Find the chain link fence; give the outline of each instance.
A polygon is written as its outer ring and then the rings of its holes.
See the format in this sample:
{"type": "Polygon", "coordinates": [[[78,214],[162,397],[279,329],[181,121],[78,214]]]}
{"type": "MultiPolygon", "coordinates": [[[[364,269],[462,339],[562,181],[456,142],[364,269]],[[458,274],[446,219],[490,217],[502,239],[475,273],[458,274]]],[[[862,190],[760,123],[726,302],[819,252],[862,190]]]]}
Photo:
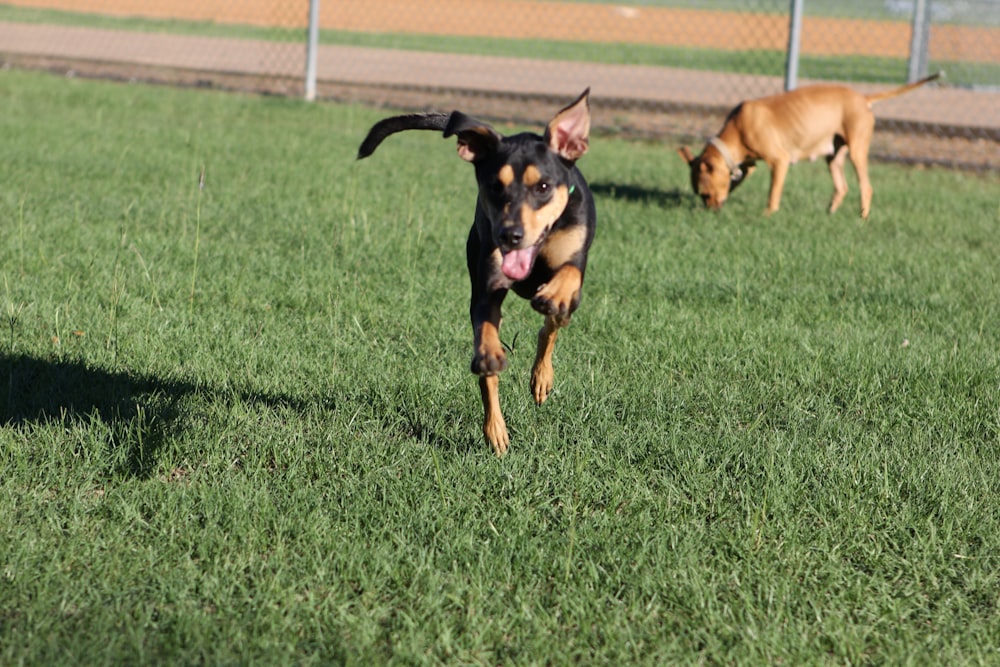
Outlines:
{"type": "MultiPolygon", "coordinates": [[[[590,85],[597,127],[608,131],[691,141],[716,133],[727,110],[743,99],[781,92],[786,84],[791,21],[789,0],[643,0],[623,5],[591,1],[495,0],[320,0],[315,92],[321,98],[408,108],[463,109],[481,116],[534,123],[547,119],[553,104],[566,101],[590,85]]],[[[908,95],[878,104],[878,131],[871,151],[874,158],[928,162],[995,170],[1000,166],[1000,4],[995,0],[800,0],[803,11],[797,45],[796,84],[836,80],[869,92],[901,85],[917,70],[946,71],[946,79],[908,95]],[[915,12],[928,18],[926,25],[914,23],[915,12]]],[[[308,0],[9,0],[0,6],[0,60],[7,66],[45,68],[68,73],[302,95],[306,90],[308,0]]]]}

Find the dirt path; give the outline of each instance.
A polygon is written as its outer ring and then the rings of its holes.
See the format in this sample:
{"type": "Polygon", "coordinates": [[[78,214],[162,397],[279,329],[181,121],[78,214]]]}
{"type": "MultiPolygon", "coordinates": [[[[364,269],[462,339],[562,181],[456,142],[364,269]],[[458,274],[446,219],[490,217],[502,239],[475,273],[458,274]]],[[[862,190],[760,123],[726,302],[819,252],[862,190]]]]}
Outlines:
{"type": "MultiPolygon", "coordinates": [[[[454,35],[701,47],[735,50],[759,49],[782,50],[787,46],[788,17],[774,14],[743,13],[602,4],[549,2],[528,0],[328,0],[321,4],[321,25],[325,29],[434,35],[454,35]]],[[[286,0],[258,0],[252,3],[229,0],[69,0],[8,0],[8,4],[88,13],[163,19],[172,18],[267,26],[303,27],[307,20],[305,4],[293,9],[286,0]]],[[[812,55],[865,55],[906,58],[910,42],[910,25],[905,21],[870,21],[806,16],[803,22],[802,53],[812,55]]],[[[933,59],[993,63],[1000,62],[1000,29],[966,26],[934,25],[929,52],[933,59]]]]}
{"type": "MultiPolygon", "coordinates": [[[[780,91],[781,77],[758,77],[684,69],[533,60],[530,53],[511,58],[321,45],[318,60],[319,98],[405,108],[469,108],[486,117],[527,123],[545,120],[555,99],[569,99],[588,85],[595,91],[595,126],[626,135],[702,138],[716,131],[720,118],[733,101],[780,91]]],[[[40,69],[69,74],[301,95],[305,55],[303,44],[31,23],[0,22],[0,65],[40,69]]],[[[534,33],[519,32],[508,36],[580,39],[594,29],[592,40],[675,39],[689,45],[699,40],[721,40],[736,48],[781,47],[786,29],[783,18],[757,14],[739,14],[740,28],[729,22],[733,15],[643,9],[640,15],[612,6],[513,1],[456,0],[325,0],[324,7],[337,9],[333,16],[324,15],[324,25],[360,31],[426,30],[440,35],[446,29],[470,34],[500,25],[531,25],[534,33]],[[700,24],[678,32],[671,16],[696,16],[700,24]],[[501,12],[503,21],[485,22],[477,12],[501,12]],[[657,28],[647,11],[667,22],[657,28]],[[623,36],[623,22],[636,29],[623,36]],[[761,42],[761,34],[771,34],[771,42],[761,42]],[[573,9],[572,21],[562,11],[573,9]]],[[[872,158],[928,162],[991,170],[1000,165],[998,94],[935,85],[881,104],[872,158]]],[[[300,26],[305,16],[288,16],[288,0],[160,0],[7,0],[22,5],[154,18],[186,16],[196,20],[265,25],[300,26]]],[[[988,43],[999,41],[992,32],[988,43]]]]}

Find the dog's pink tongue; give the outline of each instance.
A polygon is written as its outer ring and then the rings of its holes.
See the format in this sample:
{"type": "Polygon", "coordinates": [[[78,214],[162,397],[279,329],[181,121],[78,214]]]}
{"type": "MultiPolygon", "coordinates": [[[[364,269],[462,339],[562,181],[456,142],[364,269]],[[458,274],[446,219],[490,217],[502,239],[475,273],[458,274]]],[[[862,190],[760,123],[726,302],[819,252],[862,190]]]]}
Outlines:
{"type": "Polygon", "coordinates": [[[533,246],[523,249],[510,251],[503,255],[502,270],[505,276],[513,280],[517,281],[525,279],[529,274],[533,264],[536,248],[533,246]]]}

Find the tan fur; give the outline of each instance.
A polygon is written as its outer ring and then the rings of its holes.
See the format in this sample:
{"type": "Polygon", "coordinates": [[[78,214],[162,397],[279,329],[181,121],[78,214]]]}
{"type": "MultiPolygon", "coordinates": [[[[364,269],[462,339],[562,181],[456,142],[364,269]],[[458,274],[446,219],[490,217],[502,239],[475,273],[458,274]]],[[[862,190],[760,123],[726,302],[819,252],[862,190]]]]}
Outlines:
{"type": "Polygon", "coordinates": [[[501,455],[506,452],[509,446],[509,437],[504,418],[501,411],[499,400],[498,387],[499,377],[494,375],[479,377],[479,385],[484,411],[483,432],[485,437],[492,445],[496,454],[501,455]]]}
{"type": "Polygon", "coordinates": [[[506,354],[500,341],[498,328],[490,322],[484,322],[482,326],[474,330],[474,349],[477,356],[484,360],[486,367],[497,373],[505,369],[507,365],[506,354]]]}
{"type": "Polygon", "coordinates": [[[545,284],[539,287],[535,299],[542,299],[550,304],[549,315],[561,326],[568,324],[571,312],[579,305],[582,283],[582,273],[577,267],[570,264],[566,264],[556,271],[555,275],[545,284]]]}
{"type": "Polygon", "coordinates": [[[583,247],[586,234],[586,229],[578,227],[571,227],[552,232],[539,252],[549,261],[552,266],[562,266],[571,260],[583,247]]]}
{"type": "Polygon", "coordinates": [[[525,169],[522,179],[522,183],[526,186],[530,187],[535,185],[540,181],[542,177],[541,173],[535,165],[528,165],[525,169]]]}
{"type": "Polygon", "coordinates": [[[514,173],[513,168],[509,165],[504,165],[499,171],[497,177],[499,182],[505,187],[511,185],[514,180],[514,173]]]}
{"type": "MultiPolygon", "coordinates": [[[[569,199],[568,190],[565,186],[559,186],[555,190],[551,200],[547,204],[536,210],[527,205],[522,206],[521,220],[525,231],[525,245],[533,245],[550,227],[562,214],[565,209],[569,199]]],[[[534,168],[529,166],[529,170],[534,168]]]]}
{"type": "Polygon", "coordinates": [[[536,357],[532,368],[531,387],[532,394],[537,404],[543,403],[554,386],[554,372],[552,364],[552,356],[558,332],[562,324],[551,316],[547,316],[543,325],[538,334],[536,357]]]}
{"type": "Polygon", "coordinates": [[[828,85],[809,86],[786,93],[744,102],[731,112],[718,136],[721,147],[709,142],[700,156],[694,156],[686,146],[678,150],[690,167],[692,186],[711,210],[721,208],[731,192],[753,169],[754,161],[763,160],[772,172],[767,212],[774,213],[779,209],[784,182],[790,165],[805,159],[813,160],[822,157],[826,159],[835,189],[828,209],[832,213],[836,211],[849,191],[843,169],[846,158],[850,158],[857,174],[860,189],[861,217],[867,219],[871,208],[872,190],[868,173],[868,154],[876,121],[870,107],[877,101],[901,95],[939,77],[938,73],[915,83],[879,93],[865,95],[844,86],[828,85]]]}

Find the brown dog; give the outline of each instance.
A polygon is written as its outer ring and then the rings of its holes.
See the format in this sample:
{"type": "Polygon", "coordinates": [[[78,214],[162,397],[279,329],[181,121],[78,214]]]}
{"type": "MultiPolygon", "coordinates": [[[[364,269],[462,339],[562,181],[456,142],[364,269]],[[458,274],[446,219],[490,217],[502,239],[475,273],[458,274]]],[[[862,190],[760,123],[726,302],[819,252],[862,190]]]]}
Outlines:
{"type": "Polygon", "coordinates": [[[690,166],[692,187],[710,209],[720,209],[732,190],[751,173],[757,160],[764,160],[772,171],[767,213],[779,210],[782,189],[789,166],[801,159],[826,158],[835,189],[828,212],[835,213],[849,189],[843,172],[845,159],[849,154],[857,174],[861,199],[861,217],[867,219],[870,211],[872,192],[868,174],[868,153],[876,120],[871,110],[872,103],[906,93],[941,76],[940,72],[916,82],[889,91],[865,95],[846,87],[833,85],[820,85],[805,87],[782,94],[743,102],[730,112],[720,133],[709,141],[699,156],[694,156],[686,145],[678,151],[690,166]]]}

